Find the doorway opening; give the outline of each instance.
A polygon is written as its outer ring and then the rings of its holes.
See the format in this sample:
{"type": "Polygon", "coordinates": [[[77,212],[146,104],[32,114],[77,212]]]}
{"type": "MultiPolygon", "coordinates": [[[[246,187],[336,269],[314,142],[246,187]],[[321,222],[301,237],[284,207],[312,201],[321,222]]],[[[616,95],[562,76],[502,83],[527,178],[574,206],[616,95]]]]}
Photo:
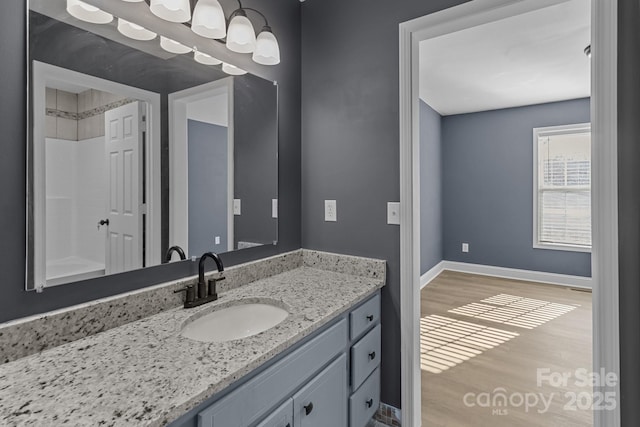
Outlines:
{"type": "MultiPolygon", "coordinates": [[[[571,3],[564,1],[536,1],[478,0],[404,23],[400,27],[400,78],[401,84],[400,107],[401,195],[401,281],[402,363],[402,394],[403,424],[421,425],[421,405],[420,326],[441,337],[449,330],[455,331],[458,336],[478,327],[476,320],[483,319],[481,335],[493,344],[507,345],[517,337],[514,330],[503,325],[532,330],[549,321],[560,321],[581,310],[569,301],[565,304],[550,297],[545,299],[535,295],[523,295],[493,286],[494,294],[478,295],[478,301],[467,301],[451,309],[454,313],[424,320],[425,325],[420,325],[420,166],[419,52],[421,42],[545,8],[571,3]]],[[[567,283],[575,288],[593,286],[593,366],[584,367],[598,373],[602,367],[608,373],[618,376],[617,273],[616,159],[615,100],[616,83],[615,76],[615,45],[616,6],[594,3],[592,11],[592,36],[590,48],[594,55],[592,59],[591,99],[592,149],[592,201],[593,247],[592,251],[593,281],[579,278],[588,275],[556,270],[555,283],[565,283],[566,276],[577,277],[576,283],[567,283]]],[[[616,405],[609,405],[605,410],[593,410],[593,423],[597,426],[619,426],[619,413],[616,405]]],[[[432,369],[445,368],[463,357],[453,357],[451,352],[440,351],[439,366],[430,361],[432,369]]],[[[457,251],[468,254],[474,247],[473,243],[460,239],[456,243],[457,251]]],[[[617,398],[618,383],[609,387],[594,387],[594,398],[605,390],[617,398]]],[[[523,279],[549,283],[548,276],[540,277],[532,267],[533,276],[523,279]]],[[[493,271],[466,271],[483,275],[497,273],[493,271]]],[[[575,120],[565,124],[579,124],[586,120],[575,120]]],[[[482,281],[482,276],[475,276],[475,282],[482,281]]],[[[527,233],[529,240],[532,235],[530,227],[527,233]]]]}

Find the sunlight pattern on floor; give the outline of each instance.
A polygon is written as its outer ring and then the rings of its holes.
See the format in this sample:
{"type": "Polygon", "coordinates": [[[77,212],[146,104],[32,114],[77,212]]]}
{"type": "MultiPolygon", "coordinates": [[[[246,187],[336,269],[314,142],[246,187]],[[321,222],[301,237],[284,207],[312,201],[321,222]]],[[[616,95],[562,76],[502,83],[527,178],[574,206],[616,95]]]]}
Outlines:
{"type": "Polygon", "coordinates": [[[437,374],[451,368],[502,344],[518,336],[518,333],[506,331],[437,315],[429,315],[420,319],[420,326],[421,368],[426,371],[437,374]]]}
{"type": "Polygon", "coordinates": [[[518,327],[529,329],[533,329],[547,322],[574,310],[577,306],[556,303],[506,294],[500,294],[482,300],[478,303],[471,303],[454,309],[448,310],[451,313],[462,315],[518,327]]]}

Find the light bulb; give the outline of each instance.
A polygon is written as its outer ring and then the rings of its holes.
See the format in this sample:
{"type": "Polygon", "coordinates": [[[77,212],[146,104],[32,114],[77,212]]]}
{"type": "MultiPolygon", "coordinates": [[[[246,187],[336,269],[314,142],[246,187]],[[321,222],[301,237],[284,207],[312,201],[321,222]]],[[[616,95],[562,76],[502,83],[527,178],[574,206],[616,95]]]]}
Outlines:
{"type": "Polygon", "coordinates": [[[220,39],[226,37],[226,19],[222,8],[218,0],[199,0],[195,7],[191,27],[192,31],[197,34],[204,37],[214,39],[220,39]]]}
{"type": "Polygon", "coordinates": [[[163,49],[171,53],[178,54],[184,54],[192,51],[192,49],[180,43],[168,38],[161,36],[160,44],[163,49]]]}
{"type": "Polygon", "coordinates": [[[137,40],[146,41],[154,39],[157,35],[157,34],[142,27],[134,23],[132,23],[121,18],[118,18],[118,23],[117,27],[119,32],[124,35],[130,38],[137,40]]]}
{"type": "Polygon", "coordinates": [[[165,20],[172,22],[183,23],[189,21],[191,18],[190,0],[150,0],[150,9],[153,14],[165,20]]]}
{"type": "Polygon", "coordinates": [[[218,65],[222,63],[223,62],[207,54],[201,52],[195,51],[194,54],[194,59],[198,62],[205,65],[218,65]]]}
{"type": "Polygon", "coordinates": [[[243,75],[247,73],[248,72],[244,70],[227,63],[223,63],[222,68],[222,70],[226,73],[230,75],[243,75]]]}
{"type": "Polygon", "coordinates": [[[265,26],[262,31],[258,36],[256,42],[256,47],[252,57],[253,61],[259,64],[266,65],[275,65],[280,63],[280,52],[278,42],[276,38],[269,27],[265,26]]]}
{"type": "Polygon", "coordinates": [[[88,4],[79,0],[67,0],[67,4],[66,11],[72,16],[83,21],[96,24],[105,24],[110,23],[113,19],[113,15],[103,11],[96,7],[88,4]]]}
{"type": "Polygon", "coordinates": [[[235,12],[235,15],[230,22],[227,34],[226,45],[229,50],[239,53],[251,53],[255,50],[256,44],[256,38],[254,29],[250,21],[247,17],[245,12],[241,10],[235,12]]]}

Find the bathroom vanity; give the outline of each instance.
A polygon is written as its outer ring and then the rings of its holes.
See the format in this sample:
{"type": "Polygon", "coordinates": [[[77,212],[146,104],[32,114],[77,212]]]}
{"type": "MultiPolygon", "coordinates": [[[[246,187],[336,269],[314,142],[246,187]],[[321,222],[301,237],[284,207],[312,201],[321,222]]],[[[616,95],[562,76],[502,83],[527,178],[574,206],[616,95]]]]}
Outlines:
{"type": "MultiPolygon", "coordinates": [[[[294,252],[229,268],[218,301],[192,309],[175,308],[181,300],[172,300],[173,308],[119,326],[106,324],[104,331],[0,365],[0,424],[5,425],[112,425],[240,427],[335,426],[363,427],[379,407],[380,319],[380,288],[385,285],[385,261],[299,250],[294,252]],[[286,310],[287,317],[266,331],[240,339],[215,342],[202,342],[182,336],[184,328],[194,321],[216,311],[244,304],[266,304],[286,310]]],[[[194,277],[121,296],[46,316],[0,325],[0,345],[9,349],[29,322],[56,323],[61,333],[83,326],[66,323],[65,319],[74,319],[72,310],[90,310],[116,322],[122,310],[136,310],[139,303],[165,304],[167,297],[194,277]]],[[[226,328],[223,323],[211,327],[226,328]]]]}

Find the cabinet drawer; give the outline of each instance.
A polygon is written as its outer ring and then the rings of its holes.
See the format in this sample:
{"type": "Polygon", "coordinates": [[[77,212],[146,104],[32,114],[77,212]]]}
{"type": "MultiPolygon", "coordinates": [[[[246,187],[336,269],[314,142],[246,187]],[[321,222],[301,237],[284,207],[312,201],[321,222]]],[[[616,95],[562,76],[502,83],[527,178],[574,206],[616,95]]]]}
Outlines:
{"type": "Polygon", "coordinates": [[[293,399],[289,399],[277,409],[269,416],[262,421],[255,427],[293,427],[293,399]]]}
{"type": "Polygon", "coordinates": [[[347,362],[346,357],[343,353],[337,360],[332,363],[293,396],[294,414],[294,427],[346,427],[347,419],[347,362]]]}
{"type": "Polygon", "coordinates": [[[381,349],[381,327],[378,325],[366,335],[351,348],[351,380],[352,390],[357,390],[370,373],[379,366],[381,349]]]}
{"type": "Polygon", "coordinates": [[[380,317],[380,297],[379,294],[368,301],[350,313],[350,336],[351,340],[356,339],[378,322],[380,317]]]}
{"type": "Polygon", "coordinates": [[[376,369],[356,392],[349,398],[350,414],[350,427],[365,427],[379,407],[380,385],[380,374],[379,369],[376,369]]]}

